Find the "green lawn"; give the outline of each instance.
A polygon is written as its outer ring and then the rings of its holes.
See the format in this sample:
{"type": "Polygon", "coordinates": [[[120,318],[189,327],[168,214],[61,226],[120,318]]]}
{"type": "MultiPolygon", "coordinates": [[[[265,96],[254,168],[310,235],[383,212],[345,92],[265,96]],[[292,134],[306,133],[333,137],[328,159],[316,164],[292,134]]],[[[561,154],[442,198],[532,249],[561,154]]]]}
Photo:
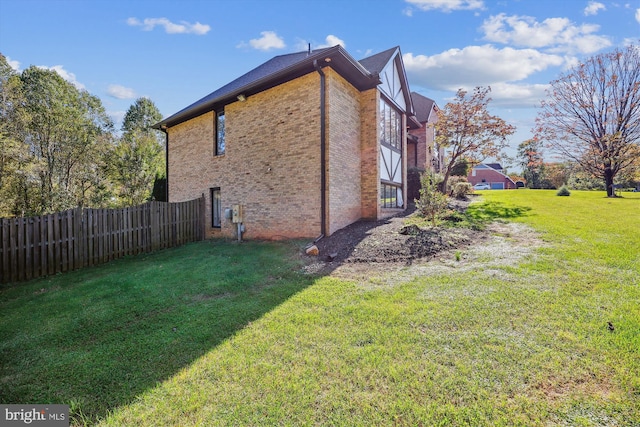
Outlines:
{"type": "Polygon", "coordinates": [[[2,402],[72,403],[76,423],[100,421],[103,425],[408,425],[510,425],[640,426],[640,193],[625,193],[622,199],[606,199],[602,193],[573,191],[570,197],[558,197],[553,190],[482,191],[483,202],[472,205],[468,214],[477,220],[501,218],[527,224],[539,230],[546,245],[516,265],[452,269],[448,273],[412,276],[408,267],[400,277],[381,275],[362,282],[302,275],[295,255],[300,249],[296,243],[242,243],[205,242],[4,289],[0,294],[1,325],[0,394],[2,402]]]}

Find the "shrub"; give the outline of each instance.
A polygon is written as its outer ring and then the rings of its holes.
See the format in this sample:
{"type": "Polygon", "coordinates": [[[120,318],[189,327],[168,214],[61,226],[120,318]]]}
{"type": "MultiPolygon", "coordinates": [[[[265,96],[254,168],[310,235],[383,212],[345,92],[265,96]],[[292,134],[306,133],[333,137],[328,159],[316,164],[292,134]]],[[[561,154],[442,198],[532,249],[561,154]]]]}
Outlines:
{"type": "Polygon", "coordinates": [[[447,183],[447,194],[451,196],[453,193],[453,189],[455,185],[461,182],[468,182],[466,178],[467,177],[457,176],[450,176],[447,183]]]}
{"type": "Polygon", "coordinates": [[[426,172],[424,168],[411,167],[407,169],[407,187],[408,195],[407,193],[408,200],[416,199],[420,197],[419,193],[421,185],[420,181],[422,173],[426,172]]]}
{"type": "Polygon", "coordinates": [[[466,199],[467,195],[471,194],[472,190],[472,185],[468,182],[458,182],[453,186],[452,191],[452,196],[458,199],[466,199]]]}
{"type": "Polygon", "coordinates": [[[436,219],[443,214],[447,210],[448,198],[446,195],[438,191],[438,186],[442,179],[441,177],[430,172],[426,172],[422,174],[421,179],[420,198],[416,200],[416,208],[419,214],[424,217],[430,219],[434,226],[436,223],[436,219]]]}
{"type": "Polygon", "coordinates": [[[560,196],[570,196],[571,193],[566,185],[564,185],[557,191],[557,195],[560,196]]]}

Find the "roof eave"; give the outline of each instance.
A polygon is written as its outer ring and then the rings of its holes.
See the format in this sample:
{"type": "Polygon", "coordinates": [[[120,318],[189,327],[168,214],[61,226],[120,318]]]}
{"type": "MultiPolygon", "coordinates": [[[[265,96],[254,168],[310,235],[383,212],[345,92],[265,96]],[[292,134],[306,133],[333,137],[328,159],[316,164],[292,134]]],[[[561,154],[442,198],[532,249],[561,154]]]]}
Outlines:
{"type": "Polygon", "coordinates": [[[201,115],[213,110],[218,106],[228,104],[235,101],[240,94],[250,96],[298,77],[314,70],[314,60],[322,67],[330,66],[341,74],[347,74],[345,77],[360,90],[376,87],[380,82],[379,77],[369,72],[349,55],[342,46],[338,45],[333,48],[310,54],[304,60],[248,84],[224,95],[210,100],[191,109],[187,108],[153,125],[152,128],[159,129],[165,129],[201,115]]]}

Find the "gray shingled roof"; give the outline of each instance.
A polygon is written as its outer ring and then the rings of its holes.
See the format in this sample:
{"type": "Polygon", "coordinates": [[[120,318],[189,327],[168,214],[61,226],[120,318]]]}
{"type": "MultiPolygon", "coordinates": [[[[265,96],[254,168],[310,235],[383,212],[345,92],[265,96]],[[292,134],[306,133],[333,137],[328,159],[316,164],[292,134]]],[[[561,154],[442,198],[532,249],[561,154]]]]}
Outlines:
{"type": "Polygon", "coordinates": [[[330,60],[332,68],[361,90],[375,87],[379,82],[379,74],[398,48],[396,47],[356,62],[341,45],[332,47],[277,56],[257,67],[245,74],[153,126],[158,129],[164,126],[173,126],[226,104],[234,101],[239,94],[249,96],[308,73],[314,70],[314,60],[321,66],[327,66],[330,60]]]}
{"type": "Polygon", "coordinates": [[[425,123],[428,121],[430,113],[435,103],[435,101],[416,92],[411,92],[411,95],[416,115],[416,117],[420,123],[425,123]]]}
{"type": "MultiPolygon", "coordinates": [[[[308,51],[290,54],[277,56],[257,67],[245,74],[181,110],[162,122],[169,121],[174,117],[179,117],[185,113],[229,96],[233,94],[239,94],[241,90],[261,80],[274,75],[302,61],[310,55],[308,51]]],[[[317,54],[328,50],[329,48],[324,49],[315,50],[310,53],[317,54]]]]}
{"type": "Polygon", "coordinates": [[[365,67],[369,72],[379,75],[388,63],[392,56],[398,49],[398,46],[379,53],[363,59],[358,62],[365,67]]]}

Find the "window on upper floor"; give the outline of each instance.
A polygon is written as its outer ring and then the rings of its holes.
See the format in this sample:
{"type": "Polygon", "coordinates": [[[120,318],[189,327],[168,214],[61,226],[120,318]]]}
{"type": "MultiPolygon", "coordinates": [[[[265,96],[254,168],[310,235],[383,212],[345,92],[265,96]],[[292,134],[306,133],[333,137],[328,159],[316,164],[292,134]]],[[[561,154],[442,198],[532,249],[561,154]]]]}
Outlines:
{"type": "Polygon", "coordinates": [[[380,159],[379,163],[380,177],[380,205],[384,208],[400,208],[404,206],[403,195],[403,172],[402,151],[403,145],[402,114],[393,107],[381,96],[379,107],[379,129],[380,159]]]}
{"type": "Polygon", "coordinates": [[[224,155],[226,146],[225,127],[225,116],[224,109],[216,113],[216,121],[215,144],[215,155],[217,156],[224,155]]]}
{"type": "Polygon", "coordinates": [[[380,143],[385,144],[397,150],[402,150],[402,115],[397,111],[391,105],[381,98],[380,103],[380,143]]]}

